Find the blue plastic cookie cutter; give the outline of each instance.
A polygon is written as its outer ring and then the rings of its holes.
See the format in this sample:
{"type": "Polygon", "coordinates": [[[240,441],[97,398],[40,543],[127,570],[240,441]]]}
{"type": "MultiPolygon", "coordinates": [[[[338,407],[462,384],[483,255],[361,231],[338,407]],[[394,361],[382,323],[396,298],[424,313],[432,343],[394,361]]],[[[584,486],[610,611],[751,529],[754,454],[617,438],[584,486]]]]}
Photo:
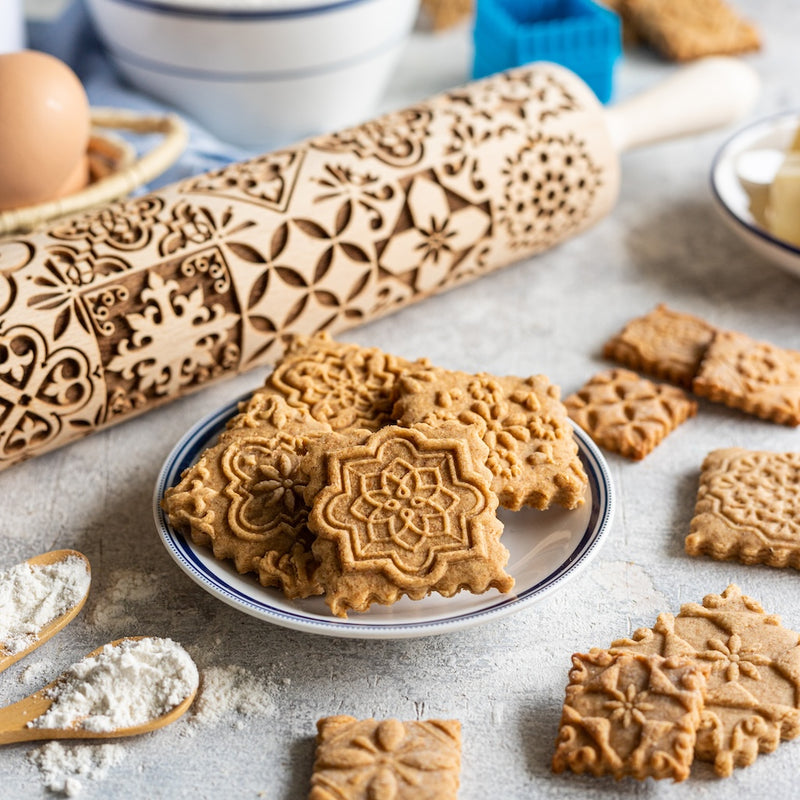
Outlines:
{"type": "Polygon", "coordinates": [[[614,66],[621,52],[621,24],[617,14],[589,0],[477,0],[473,37],[474,45],[473,78],[481,78],[494,73],[535,61],[548,61],[560,64],[574,72],[590,86],[601,102],[607,102],[612,96],[614,66]]]}

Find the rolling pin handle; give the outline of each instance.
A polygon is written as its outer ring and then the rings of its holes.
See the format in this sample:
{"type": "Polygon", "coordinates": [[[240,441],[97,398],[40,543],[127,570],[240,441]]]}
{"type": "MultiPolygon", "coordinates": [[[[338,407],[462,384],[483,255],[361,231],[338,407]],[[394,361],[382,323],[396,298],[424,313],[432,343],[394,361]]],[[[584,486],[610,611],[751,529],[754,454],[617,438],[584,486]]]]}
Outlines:
{"type": "Polygon", "coordinates": [[[606,110],[605,117],[611,138],[618,152],[622,152],[661,141],[699,133],[733,123],[749,112],[757,99],[761,82],[752,67],[740,59],[729,57],[708,57],[676,71],[672,76],[651,89],[606,110]]]}

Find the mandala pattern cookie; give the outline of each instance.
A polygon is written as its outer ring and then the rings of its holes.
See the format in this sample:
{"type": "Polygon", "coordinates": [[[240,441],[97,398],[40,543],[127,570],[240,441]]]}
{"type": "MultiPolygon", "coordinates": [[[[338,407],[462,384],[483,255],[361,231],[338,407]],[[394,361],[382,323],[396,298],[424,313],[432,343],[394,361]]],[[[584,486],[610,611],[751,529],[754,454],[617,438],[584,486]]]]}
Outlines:
{"type": "Polygon", "coordinates": [[[641,36],[665,57],[679,62],[711,55],[732,55],[759,49],[760,37],[755,27],[743,19],[723,0],[636,0],[624,0],[625,13],[641,36]]]}
{"type": "Polygon", "coordinates": [[[376,430],[391,421],[391,412],[395,400],[397,380],[402,371],[427,363],[421,361],[414,364],[403,359],[384,353],[377,348],[363,348],[356,345],[336,342],[325,332],[309,337],[294,337],[285,355],[268,378],[264,388],[256,392],[251,400],[242,408],[242,412],[257,418],[261,413],[261,406],[274,393],[282,394],[292,406],[307,409],[316,420],[327,423],[334,429],[357,428],[376,430]]]}
{"type": "Polygon", "coordinates": [[[320,588],[313,577],[316,564],[311,553],[312,536],[307,526],[308,511],[303,498],[304,481],[295,471],[311,437],[331,429],[300,409],[291,408],[280,397],[271,397],[269,403],[271,413],[262,417],[258,427],[243,425],[223,432],[217,444],[203,452],[197,462],[184,472],[179,483],[165,492],[162,506],[171,524],[190,535],[195,543],[211,547],[216,558],[233,560],[239,572],[257,572],[264,586],[280,586],[288,597],[302,597],[320,593],[320,588]]]}
{"type": "Polygon", "coordinates": [[[698,371],[703,357],[715,333],[715,328],[698,317],[672,310],[661,303],[650,313],[632,320],[615,336],[604,345],[603,356],[630,368],[679,385],[689,389],[698,371]]]}
{"type": "Polygon", "coordinates": [[[686,552],[693,556],[708,555],[719,560],[734,559],[747,564],[765,564],[775,567],[792,567],[800,569],[800,453],[778,453],[730,448],[710,452],[703,462],[694,516],[685,542],[686,552]]]}
{"type": "Polygon", "coordinates": [[[636,460],[644,458],[672,431],[687,419],[696,414],[697,404],[679,388],[655,383],[627,370],[611,370],[596,375],[579,390],[564,401],[570,417],[594,439],[600,446],[636,460]]]}
{"type": "Polygon", "coordinates": [[[698,395],[774,422],[794,426],[800,424],[800,352],[777,347],[769,343],[755,340],[744,334],[731,331],[721,331],[716,334],[706,353],[692,387],[698,395]]]}
{"type": "Polygon", "coordinates": [[[435,592],[450,597],[462,589],[481,594],[492,587],[507,593],[514,582],[503,570],[509,554],[499,540],[503,528],[496,516],[497,498],[491,489],[491,474],[484,464],[487,450],[475,432],[460,425],[438,430],[424,425],[416,429],[387,426],[369,436],[364,444],[341,448],[327,454],[327,485],[315,497],[308,524],[317,536],[312,549],[320,564],[316,576],[325,591],[325,599],[334,614],[345,617],[348,610],[364,611],[374,602],[390,605],[404,595],[417,600],[435,592]]]}
{"type": "Polygon", "coordinates": [[[574,654],[552,767],[557,774],[567,769],[580,774],[588,772],[596,776],[609,775],[619,779],[627,775],[641,780],[648,778],[682,780],[688,777],[694,753],[697,728],[700,722],[707,668],[680,658],[596,650],[588,654],[574,654]]]}
{"type": "Polygon", "coordinates": [[[360,720],[347,716],[321,718],[317,724],[317,745],[309,800],[457,800],[461,755],[461,738],[460,723],[456,720],[430,720],[403,722],[395,719],[379,720],[372,719],[360,720]]]}
{"type": "Polygon", "coordinates": [[[429,368],[404,375],[400,380],[399,397],[393,413],[401,425],[410,426],[420,422],[436,424],[443,421],[456,420],[480,430],[490,453],[486,462],[493,476],[492,488],[498,496],[501,506],[517,511],[524,505],[544,509],[555,503],[571,510],[583,503],[588,481],[578,455],[578,449],[565,407],[560,401],[558,388],[541,375],[526,378],[498,377],[484,373],[475,375],[436,368],[429,368]]]}
{"type": "Polygon", "coordinates": [[[742,594],[738,587],[731,584],[722,595],[707,595],[702,604],[686,603],[678,615],[661,614],[652,629],[639,629],[629,638],[614,642],[610,652],[654,653],[667,657],[680,656],[712,667],[707,679],[705,703],[696,743],[696,757],[713,763],[718,776],[729,776],[735,767],[751,765],[760,752],[772,752],[782,739],[792,739],[800,734],[800,712],[797,707],[800,696],[800,635],[781,626],[778,616],[766,614],[760,604],[742,594]]]}

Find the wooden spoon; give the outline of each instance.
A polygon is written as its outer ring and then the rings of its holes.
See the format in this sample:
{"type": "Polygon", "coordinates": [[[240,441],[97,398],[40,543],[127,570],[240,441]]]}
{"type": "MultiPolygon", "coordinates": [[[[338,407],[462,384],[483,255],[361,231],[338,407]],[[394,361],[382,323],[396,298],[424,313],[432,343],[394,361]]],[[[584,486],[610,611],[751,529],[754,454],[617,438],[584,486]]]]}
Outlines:
{"type": "MultiPolygon", "coordinates": [[[[88,584],[87,591],[74,606],[52,620],[40,629],[36,638],[26,649],[13,653],[8,653],[0,644],[0,673],[4,670],[25,656],[45,642],[72,621],[81,610],[88,595],[88,584]]],[[[76,557],[84,561],[87,572],[91,572],[89,561],[82,553],[74,550],[65,549],[51,551],[34,557],[25,562],[32,566],[48,566],[71,557],[76,557]]]]}
{"type": "MultiPolygon", "coordinates": [[[[85,730],[77,727],[67,728],[50,728],[28,727],[28,723],[44,714],[54,702],[53,698],[47,696],[49,691],[61,680],[62,676],[33,694],[11,705],[0,709],[0,745],[28,741],[59,739],[95,739],[116,738],[144,734],[165,726],[176,720],[186,712],[194,700],[197,691],[197,687],[179,704],[160,716],[139,725],[115,729],[111,731],[97,731],[85,730]]],[[[125,642],[143,637],[127,637],[109,643],[115,647],[125,642]]],[[[105,645],[89,653],[85,658],[96,657],[105,645]]]]}

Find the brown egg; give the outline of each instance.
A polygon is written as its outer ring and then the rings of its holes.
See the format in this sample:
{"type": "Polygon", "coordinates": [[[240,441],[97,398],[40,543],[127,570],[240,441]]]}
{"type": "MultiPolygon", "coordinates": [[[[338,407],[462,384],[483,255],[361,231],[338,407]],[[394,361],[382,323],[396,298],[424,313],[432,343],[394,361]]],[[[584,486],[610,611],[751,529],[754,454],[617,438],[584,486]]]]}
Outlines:
{"type": "Polygon", "coordinates": [[[80,80],[68,66],[53,56],[38,51],[27,50],[0,55],[0,210],[23,207],[54,199],[67,191],[74,191],[86,184],[85,168],[86,155],[90,132],[90,111],[88,99],[80,80]]]}

